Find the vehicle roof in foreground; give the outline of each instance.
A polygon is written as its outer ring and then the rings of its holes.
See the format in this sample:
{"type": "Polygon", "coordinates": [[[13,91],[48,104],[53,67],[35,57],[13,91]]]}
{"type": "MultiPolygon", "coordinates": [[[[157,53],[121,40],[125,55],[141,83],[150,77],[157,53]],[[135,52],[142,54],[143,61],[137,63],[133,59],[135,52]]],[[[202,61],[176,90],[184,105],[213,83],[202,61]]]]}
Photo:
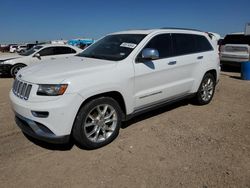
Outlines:
{"type": "Polygon", "coordinates": [[[158,29],[145,29],[131,30],[116,32],[110,34],[110,35],[121,34],[145,34],[147,35],[153,33],[162,32],[160,31],[172,32],[181,31],[189,33],[205,33],[205,32],[198,30],[194,29],[182,28],[162,28],[158,29]]]}

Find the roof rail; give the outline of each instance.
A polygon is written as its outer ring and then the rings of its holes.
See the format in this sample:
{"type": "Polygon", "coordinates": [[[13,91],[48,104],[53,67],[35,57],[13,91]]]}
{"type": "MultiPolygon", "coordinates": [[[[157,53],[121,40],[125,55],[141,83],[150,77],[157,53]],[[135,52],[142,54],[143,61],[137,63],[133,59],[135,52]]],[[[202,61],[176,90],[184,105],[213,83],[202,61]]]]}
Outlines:
{"type": "Polygon", "coordinates": [[[164,27],[159,29],[172,29],[181,30],[185,30],[196,31],[203,32],[201,30],[188,28],[182,28],[168,27],[164,27]]]}

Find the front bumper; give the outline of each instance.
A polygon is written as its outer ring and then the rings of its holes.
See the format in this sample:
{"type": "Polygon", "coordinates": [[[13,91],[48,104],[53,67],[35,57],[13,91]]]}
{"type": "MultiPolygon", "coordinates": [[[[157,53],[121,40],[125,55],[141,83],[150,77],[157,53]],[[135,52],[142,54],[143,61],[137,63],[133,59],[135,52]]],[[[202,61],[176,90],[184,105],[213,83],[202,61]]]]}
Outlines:
{"type": "Polygon", "coordinates": [[[16,115],[16,121],[19,127],[26,133],[41,140],[52,142],[58,142],[55,140],[64,140],[71,134],[71,130],[74,123],[75,118],[79,108],[83,101],[83,98],[79,95],[75,93],[73,94],[65,94],[59,98],[55,100],[50,101],[34,102],[29,102],[29,100],[25,100],[21,99],[15,95],[10,90],[10,95],[11,103],[13,110],[16,115]],[[44,117],[34,115],[33,111],[38,112],[48,112],[48,116],[44,117]]]}
{"type": "Polygon", "coordinates": [[[26,118],[16,113],[15,118],[16,123],[23,132],[32,137],[46,142],[58,144],[62,143],[66,143],[69,142],[70,136],[70,135],[61,136],[57,136],[45,126],[39,123],[32,120],[26,118]]]}
{"type": "Polygon", "coordinates": [[[0,64],[0,76],[5,75],[10,75],[10,72],[12,65],[8,64],[0,64]]]}

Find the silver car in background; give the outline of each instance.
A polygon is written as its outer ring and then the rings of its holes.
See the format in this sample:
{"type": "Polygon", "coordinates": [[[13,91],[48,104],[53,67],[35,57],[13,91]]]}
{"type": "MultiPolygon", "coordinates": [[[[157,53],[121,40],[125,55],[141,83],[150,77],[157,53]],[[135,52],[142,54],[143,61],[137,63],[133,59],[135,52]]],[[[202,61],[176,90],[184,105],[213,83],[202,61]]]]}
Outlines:
{"type": "Polygon", "coordinates": [[[240,66],[241,62],[244,62],[249,61],[250,55],[250,35],[246,35],[243,33],[232,33],[234,34],[229,34],[225,36],[224,40],[222,42],[220,49],[220,54],[221,64],[223,65],[227,65],[240,66]]]}

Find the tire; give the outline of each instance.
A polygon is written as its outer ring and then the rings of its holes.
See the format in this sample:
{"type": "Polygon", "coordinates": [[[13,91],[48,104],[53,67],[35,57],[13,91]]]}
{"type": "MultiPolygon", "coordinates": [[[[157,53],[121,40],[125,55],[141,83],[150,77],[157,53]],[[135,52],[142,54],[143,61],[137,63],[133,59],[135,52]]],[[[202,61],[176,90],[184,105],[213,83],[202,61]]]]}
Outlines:
{"type": "Polygon", "coordinates": [[[75,120],[72,133],[73,137],[80,146],[86,149],[96,149],[106,145],[110,143],[118,136],[122,118],[122,112],[120,107],[118,103],[113,98],[107,97],[99,97],[101,98],[94,99],[90,101],[80,108],[75,120]]]}
{"type": "Polygon", "coordinates": [[[215,86],[216,84],[214,76],[210,73],[206,73],[203,78],[200,85],[197,93],[196,94],[195,99],[195,103],[199,105],[205,105],[211,102],[212,99],[215,91],[215,86]]]}
{"type": "Polygon", "coordinates": [[[17,64],[15,65],[11,68],[10,73],[13,78],[15,78],[17,73],[18,73],[19,70],[26,66],[27,65],[21,64],[17,64]]]}

